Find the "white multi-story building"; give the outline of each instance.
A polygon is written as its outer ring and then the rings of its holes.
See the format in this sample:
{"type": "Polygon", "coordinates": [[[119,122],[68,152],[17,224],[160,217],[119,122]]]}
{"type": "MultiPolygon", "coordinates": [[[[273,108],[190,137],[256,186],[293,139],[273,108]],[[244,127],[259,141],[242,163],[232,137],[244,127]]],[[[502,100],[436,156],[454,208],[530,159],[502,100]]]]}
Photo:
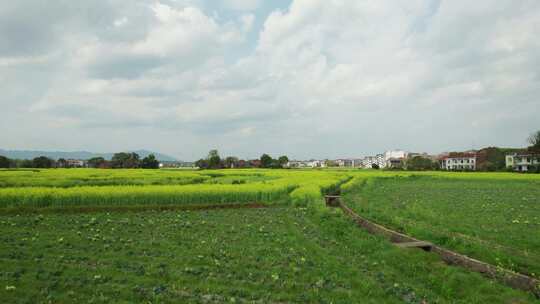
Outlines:
{"type": "Polygon", "coordinates": [[[391,151],[386,151],[384,155],[384,164],[381,168],[385,167],[386,168],[395,168],[402,167],[403,164],[408,155],[408,152],[401,150],[389,150],[391,151]]]}
{"type": "Polygon", "coordinates": [[[506,155],[506,167],[511,168],[516,171],[524,172],[529,171],[531,166],[536,166],[540,165],[540,155],[538,154],[527,152],[523,152],[519,153],[515,153],[506,155]]]}
{"type": "Polygon", "coordinates": [[[451,154],[440,159],[440,164],[442,169],[449,170],[456,170],[460,171],[465,170],[469,170],[473,171],[476,170],[477,158],[476,154],[472,153],[451,153],[451,154]]]}
{"type": "Polygon", "coordinates": [[[310,161],[308,166],[314,168],[322,168],[327,167],[327,160],[312,160],[314,161],[310,161]]]}
{"type": "Polygon", "coordinates": [[[381,168],[385,167],[386,164],[384,155],[383,154],[379,154],[375,156],[367,156],[363,159],[362,160],[362,167],[370,169],[371,168],[375,165],[379,166],[379,168],[381,168]]]}

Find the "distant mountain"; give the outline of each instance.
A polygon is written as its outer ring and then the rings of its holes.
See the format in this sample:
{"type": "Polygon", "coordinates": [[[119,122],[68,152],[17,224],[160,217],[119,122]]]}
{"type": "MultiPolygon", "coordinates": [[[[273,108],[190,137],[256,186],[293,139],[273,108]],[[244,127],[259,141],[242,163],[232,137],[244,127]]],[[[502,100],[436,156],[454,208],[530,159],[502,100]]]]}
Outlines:
{"type": "MultiPolygon", "coordinates": [[[[109,160],[111,159],[114,153],[96,153],[84,151],[67,152],[61,151],[45,151],[23,150],[6,150],[0,149],[0,155],[2,155],[12,159],[32,159],[41,156],[45,156],[56,160],[60,158],[69,159],[89,159],[95,157],[102,157],[109,160]]],[[[133,151],[126,151],[137,153],[142,159],[150,154],[154,154],[158,160],[163,161],[177,161],[175,158],[168,155],[163,154],[146,150],[137,150],[133,151]]]]}

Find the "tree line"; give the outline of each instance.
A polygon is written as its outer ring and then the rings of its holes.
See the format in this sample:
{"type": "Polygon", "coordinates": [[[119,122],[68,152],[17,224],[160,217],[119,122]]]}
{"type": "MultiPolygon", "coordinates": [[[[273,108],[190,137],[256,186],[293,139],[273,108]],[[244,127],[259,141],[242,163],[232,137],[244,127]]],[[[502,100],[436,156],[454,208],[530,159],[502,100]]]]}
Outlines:
{"type": "Polygon", "coordinates": [[[202,158],[195,162],[195,165],[201,169],[216,169],[239,168],[272,168],[276,169],[280,168],[284,168],[289,161],[288,157],[284,155],[276,159],[267,154],[263,154],[259,159],[251,160],[244,160],[234,156],[230,156],[223,158],[220,157],[218,150],[214,150],[210,150],[206,158],[202,158]]]}
{"type": "Polygon", "coordinates": [[[107,160],[102,157],[97,157],[89,159],[82,164],[74,163],[62,158],[55,160],[42,155],[31,160],[27,159],[22,160],[18,159],[10,159],[4,156],[0,156],[0,168],[70,168],[79,167],[100,168],[105,169],[109,168],[114,169],[132,169],[136,168],[151,169],[155,169],[159,168],[159,160],[156,159],[155,155],[151,154],[141,159],[137,153],[131,153],[122,152],[114,154],[111,160],[107,160]]]}

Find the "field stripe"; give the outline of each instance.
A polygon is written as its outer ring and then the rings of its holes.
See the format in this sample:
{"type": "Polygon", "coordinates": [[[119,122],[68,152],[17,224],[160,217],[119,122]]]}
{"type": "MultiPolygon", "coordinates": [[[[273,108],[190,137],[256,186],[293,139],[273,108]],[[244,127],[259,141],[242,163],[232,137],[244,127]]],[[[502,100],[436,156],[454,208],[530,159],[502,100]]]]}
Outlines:
{"type": "Polygon", "coordinates": [[[264,208],[279,207],[279,204],[247,203],[233,203],[229,204],[217,204],[195,205],[160,205],[110,206],[80,206],[67,208],[61,207],[38,208],[26,207],[4,208],[0,208],[0,215],[33,214],[56,213],[74,214],[83,213],[116,212],[135,212],[158,211],[202,211],[209,210],[232,209],[259,209],[264,208]]]}

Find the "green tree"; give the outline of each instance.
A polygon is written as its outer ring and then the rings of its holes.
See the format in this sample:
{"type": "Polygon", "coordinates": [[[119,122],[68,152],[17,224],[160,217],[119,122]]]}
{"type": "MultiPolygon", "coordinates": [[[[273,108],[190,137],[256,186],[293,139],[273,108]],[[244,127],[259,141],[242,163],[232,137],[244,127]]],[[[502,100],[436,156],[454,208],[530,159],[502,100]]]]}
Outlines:
{"type": "Polygon", "coordinates": [[[10,159],[4,156],[0,156],[0,168],[8,168],[10,167],[10,163],[11,163],[10,159]]]}
{"type": "Polygon", "coordinates": [[[218,150],[214,149],[209,151],[207,158],[208,163],[208,167],[212,169],[219,169],[221,166],[221,158],[220,158],[218,150]]]}
{"type": "Polygon", "coordinates": [[[126,168],[124,169],[138,168],[140,165],[139,155],[136,153],[130,153],[120,152],[122,153],[117,153],[113,155],[111,162],[112,167],[115,168],[126,168]]]}
{"type": "Polygon", "coordinates": [[[28,159],[23,159],[25,160],[18,160],[17,163],[18,163],[17,167],[22,168],[32,168],[33,166],[33,161],[28,159]]]}
{"type": "Polygon", "coordinates": [[[89,158],[87,162],[89,167],[94,168],[98,168],[102,166],[106,161],[103,157],[95,157],[93,158],[89,158]]]}
{"type": "Polygon", "coordinates": [[[407,160],[406,165],[407,170],[420,171],[426,170],[430,170],[434,169],[434,163],[431,159],[420,156],[415,156],[410,159],[407,160]]]}
{"type": "Polygon", "coordinates": [[[195,166],[201,169],[208,169],[209,165],[208,167],[208,161],[205,159],[199,159],[199,160],[195,162],[195,166]]]}
{"type": "Polygon", "coordinates": [[[239,160],[238,158],[233,156],[229,156],[224,160],[224,164],[225,168],[237,168],[239,164],[239,160]]]}
{"type": "Polygon", "coordinates": [[[49,168],[53,167],[55,162],[51,159],[47,157],[43,156],[41,156],[34,158],[32,161],[32,167],[37,168],[49,168]]]}
{"type": "Polygon", "coordinates": [[[142,160],[141,167],[145,169],[158,169],[159,167],[159,161],[156,159],[154,154],[150,154],[142,160]]]}
{"type": "Polygon", "coordinates": [[[261,163],[261,167],[264,168],[270,168],[272,165],[273,161],[272,157],[267,154],[263,154],[260,158],[261,163]]]}
{"type": "Polygon", "coordinates": [[[285,167],[289,161],[289,158],[287,156],[283,155],[278,158],[278,162],[281,167],[285,167]]]}

